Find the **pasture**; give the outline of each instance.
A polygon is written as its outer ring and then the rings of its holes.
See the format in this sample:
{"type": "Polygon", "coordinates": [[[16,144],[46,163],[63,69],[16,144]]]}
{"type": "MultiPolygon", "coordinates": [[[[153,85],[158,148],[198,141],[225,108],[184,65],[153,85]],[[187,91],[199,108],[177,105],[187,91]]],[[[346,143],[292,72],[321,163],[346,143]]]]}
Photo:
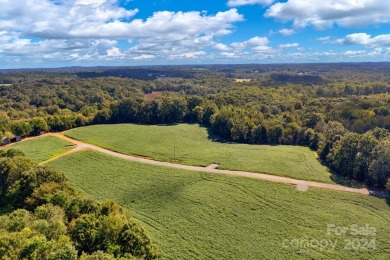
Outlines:
{"type": "Polygon", "coordinates": [[[152,238],[158,245],[167,259],[284,259],[286,255],[290,259],[388,259],[390,248],[388,242],[390,238],[390,210],[385,200],[374,197],[314,189],[303,192],[298,191],[292,186],[244,178],[195,172],[132,162],[88,150],[67,155],[48,163],[63,172],[73,185],[91,197],[100,200],[112,199],[128,210],[145,226],[152,238]],[[375,235],[353,235],[350,229],[345,235],[327,234],[327,225],[350,228],[352,223],[362,227],[367,225],[376,229],[375,235]],[[348,250],[348,240],[373,241],[376,249],[362,247],[357,250],[348,250]],[[331,241],[336,247],[319,248],[314,241],[331,241]],[[292,241],[311,241],[310,246],[296,246],[292,241]]]}
{"type": "Polygon", "coordinates": [[[38,163],[43,162],[63,153],[73,148],[73,145],[69,142],[57,137],[51,136],[43,136],[21,142],[13,144],[4,149],[18,149],[25,153],[29,157],[35,162],[38,163]]]}
{"type": "Polygon", "coordinates": [[[148,157],[161,161],[166,161],[189,165],[206,166],[214,163],[219,165],[220,169],[249,171],[250,172],[261,172],[298,179],[332,183],[331,172],[317,160],[313,151],[306,147],[294,146],[285,146],[255,145],[219,142],[210,139],[206,128],[197,125],[183,124],[167,126],[154,125],[116,124],[114,125],[99,125],[76,128],[63,133],[69,137],[103,147],[117,152],[148,157]]]}

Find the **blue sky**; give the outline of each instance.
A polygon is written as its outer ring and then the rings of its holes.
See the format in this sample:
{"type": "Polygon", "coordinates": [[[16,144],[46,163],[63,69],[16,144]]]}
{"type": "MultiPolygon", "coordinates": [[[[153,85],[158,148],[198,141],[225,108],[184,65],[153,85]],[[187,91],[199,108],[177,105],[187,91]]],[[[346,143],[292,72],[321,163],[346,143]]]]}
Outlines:
{"type": "Polygon", "coordinates": [[[283,63],[372,61],[390,61],[390,1],[378,0],[189,0],[32,0],[0,0],[0,68],[83,66],[104,66],[178,64],[283,63]]]}

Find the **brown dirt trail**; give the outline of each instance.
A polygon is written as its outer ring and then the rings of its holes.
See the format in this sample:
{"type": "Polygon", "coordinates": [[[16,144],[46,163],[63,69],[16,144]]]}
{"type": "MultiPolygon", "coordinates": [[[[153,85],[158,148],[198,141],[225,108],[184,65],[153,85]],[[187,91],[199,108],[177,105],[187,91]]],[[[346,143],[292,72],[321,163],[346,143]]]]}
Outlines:
{"type": "Polygon", "coordinates": [[[365,195],[372,195],[380,197],[386,197],[389,195],[384,191],[377,191],[366,188],[355,188],[347,187],[335,184],[330,184],[318,182],[301,180],[261,173],[217,169],[213,167],[208,167],[192,166],[154,160],[137,156],[128,155],[109,150],[101,147],[79,141],[68,137],[60,133],[47,133],[39,137],[33,137],[24,139],[24,141],[34,138],[39,138],[43,136],[55,136],[63,139],[73,144],[75,148],[57,156],[52,158],[49,160],[42,163],[43,164],[61,157],[81,150],[90,149],[109,155],[120,158],[137,162],[150,164],[181,169],[194,171],[228,175],[245,177],[247,178],[258,179],[298,186],[298,190],[305,191],[310,188],[315,188],[354,193],[365,195]],[[303,189],[299,188],[301,187],[306,187],[303,189]]]}

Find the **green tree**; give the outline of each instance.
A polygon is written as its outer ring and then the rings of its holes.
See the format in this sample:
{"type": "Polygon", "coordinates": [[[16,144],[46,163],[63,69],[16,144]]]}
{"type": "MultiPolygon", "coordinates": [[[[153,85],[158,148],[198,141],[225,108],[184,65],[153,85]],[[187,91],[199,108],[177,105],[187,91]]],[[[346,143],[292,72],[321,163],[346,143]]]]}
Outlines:
{"type": "Polygon", "coordinates": [[[74,220],[70,224],[70,234],[72,239],[75,243],[76,249],[81,252],[91,253],[102,249],[100,245],[101,239],[102,223],[97,219],[95,215],[91,214],[86,214],[74,220]]]}
{"type": "Polygon", "coordinates": [[[203,110],[204,110],[202,121],[202,123],[208,126],[211,124],[211,117],[218,112],[218,108],[216,104],[212,102],[207,102],[205,106],[203,110]]]}
{"type": "Polygon", "coordinates": [[[202,107],[200,106],[196,106],[192,111],[193,114],[195,119],[195,122],[200,123],[202,123],[204,115],[204,111],[202,107]]]}
{"type": "Polygon", "coordinates": [[[30,196],[36,188],[38,188],[41,184],[50,182],[55,183],[60,183],[65,181],[64,175],[53,168],[45,166],[34,167],[32,170],[22,172],[19,177],[17,181],[15,181],[9,189],[8,195],[10,200],[15,207],[21,207],[24,202],[26,198],[30,196]]]}
{"type": "Polygon", "coordinates": [[[385,186],[387,182],[390,177],[390,150],[387,150],[386,152],[377,159],[372,162],[369,168],[368,183],[371,185],[373,185],[381,187],[385,187],[385,186]]]}
{"type": "Polygon", "coordinates": [[[108,108],[104,108],[106,109],[100,110],[98,111],[95,116],[93,120],[93,123],[96,124],[103,124],[108,123],[111,117],[111,112],[108,108]]]}
{"type": "Polygon", "coordinates": [[[256,144],[260,144],[264,141],[262,139],[263,137],[263,127],[261,125],[257,125],[253,127],[251,131],[251,143],[256,144]]]}
{"type": "Polygon", "coordinates": [[[386,183],[388,178],[390,177],[389,165],[390,157],[389,159],[390,153],[390,137],[382,138],[379,142],[374,148],[371,154],[372,156],[372,162],[369,169],[369,173],[368,184],[378,186],[384,187],[386,183]]]}
{"type": "Polygon", "coordinates": [[[181,97],[165,97],[161,98],[161,106],[159,107],[159,111],[158,115],[161,122],[166,123],[178,123],[182,121],[187,112],[187,102],[185,98],[181,97]]]}
{"type": "Polygon", "coordinates": [[[41,132],[45,132],[49,131],[49,127],[46,121],[42,118],[34,118],[30,123],[32,127],[32,133],[35,135],[37,135],[41,133],[41,132]]]}
{"type": "Polygon", "coordinates": [[[0,110],[0,131],[4,132],[9,130],[9,128],[11,121],[8,115],[6,114],[8,113],[2,112],[0,110]]]}
{"type": "Polygon", "coordinates": [[[13,124],[11,128],[13,133],[18,136],[25,137],[29,135],[30,135],[33,130],[33,128],[30,123],[26,122],[23,122],[19,123],[13,124]]]}
{"type": "Polygon", "coordinates": [[[303,124],[305,127],[312,128],[314,129],[318,123],[324,119],[324,115],[320,113],[310,112],[306,113],[305,113],[302,118],[303,124]]]}
{"type": "Polygon", "coordinates": [[[0,202],[4,205],[9,204],[9,196],[8,198],[9,192],[14,193],[9,190],[13,185],[18,183],[23,172],[31,170],[35,164],[31,159],[24,156],[20,156],[17,151],[13,150],[7,150],[9,151],[0,153],[0,202]],[[8,155],[11,156],[13,157],[8,157],[8,155]]]}
{"type": "Polygon", "coordinates": [[[361,180],[365,180],[368,174],[368,169],[372,159],[372,151],[378,142],[375,138],[366,135],[354,134],[347,134],[341,141],[338,145],[335,151],[333,160],[336,171],[345,176],[355,179],[361,180]]]}
{"type": "Polygon", "coordinates": [[[335,121],[331,121],[327,123],[322,125],[318,130],[320,134],[318,137],[319,137],[318,147],[318,151],[321,159],[324,161],[328,161],[328,164],[332,164],[334,149],[342,138],[347,132],[347,131],[344,126],[340,123],[335,121]]]}
{"type": "Polygon", "coordinates": [[[285,144],[297,144],[298,138],[298,136],[300,128],[296,122],[292,122],[287,124],[283,132],[282,142],[285,144]]]}
{"type": "Polygon", "coordinates": [[[384,128],[381,128],[377,127],[372,130],[369,131],[365,134],[367,134],[374,137],[375,138],[380,141],[381,140],[386,138],[390,136],[390,131],[384,128]]]}
{"type": "Polygon", "coordinates": [[[111,109],[112,113],[111,120],[115,123],[122,123],[137,122],[137,116],[140,109],[141,104],[142,100],[132,98],[128,98],[119,102],[118,104],[113,105],[111,109]]]}
{"type": "Polygon", "coordinates": [[[282,140],[283,132],[283,127],[280,125],[276,125],[276,126],[269,128],[268,129],[268,139],[269,143],[274,144],[281,144],[282,140]]]}

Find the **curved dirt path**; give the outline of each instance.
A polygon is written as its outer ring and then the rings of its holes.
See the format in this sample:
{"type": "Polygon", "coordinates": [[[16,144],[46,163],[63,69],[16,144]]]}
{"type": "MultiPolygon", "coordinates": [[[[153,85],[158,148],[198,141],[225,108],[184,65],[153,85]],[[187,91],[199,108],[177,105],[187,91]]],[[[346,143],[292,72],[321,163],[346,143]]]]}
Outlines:
{"type": "Polygon", "coordinates": [[[335,184],[331,184],[301,180],[261,173],[216,169],[213,167],[209,167],[191,166],[166,162],[158,161],[150,159],[128,155],[116,152],[97,146],[79,141],[68,137],[60,133],[48,133],[41,136],[55,136],[65,140],[75,145],[75,148],[48,160],[42,163],[45,163],[75,152],[86,149],[90,149],[109,155],[120,158],[137,162],[169,167],[194,171],[228,175],[238,176],[256,179],[260,179],[275,182],[296,185],[298,190],[305,191],[309,188],[315,188],[356,193],[366,195],[371,195],[381,197],[388,197],[387,192],[383,191],[372,190],[365,188],[351,188],[335,184]]]}

